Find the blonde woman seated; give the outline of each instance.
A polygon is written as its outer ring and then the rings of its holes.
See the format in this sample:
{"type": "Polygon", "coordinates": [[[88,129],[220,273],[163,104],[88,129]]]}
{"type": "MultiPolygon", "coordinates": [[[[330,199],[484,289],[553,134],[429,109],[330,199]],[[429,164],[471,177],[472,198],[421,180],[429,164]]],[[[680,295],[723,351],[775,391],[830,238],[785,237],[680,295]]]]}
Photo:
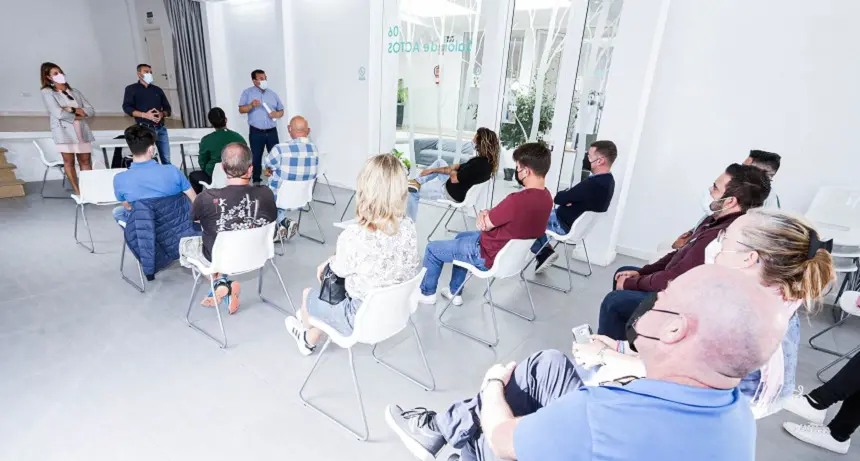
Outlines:
{"type": "MultiPolygon", "coordinates": [[[[778,411],[786,398],[791,396],[795,386],[795,376],[800,338],[800,326],[797,311],[802,305],[809,313],[814,310],[835,275],[830,253],[832,242],[821,242],[816,231],[805,219],[780,211],[754,209],[737,219],[705,249],[705,264],[715,264],[737,269],[758,280],[783,300],[786,319],[790,319],[781,346],[764,367],[743,379],[739,386],[742,393],[750,398],[754,414],[759,418],[778,411]]],[[[613,380],[628,375],[641,376],[644,370],[640,360],[625,342],[620,342],[597,334],[591,344],[574,344],[573,351],[577,362],[588,368],[601,366],[595,377],[597,381],[613,380]]],[[[654,306],[655,295],[642,301],[626,326],[628,342],[637,337],[660,341],[660,339],[639,335],[636,331],[636,320],[654,306]]]]}
{"type": "Polygon", "coordinates": [[[300,353],[307,356],[313,352],[322,332],[310,326],[309,317],[315,317],[345,336],[349,336],[353,331],[355,315],[361,307],[362,301],[370,291],[404,282],[416,276],[420,269],[415,224],[406,217],[407,178],[400,161],[391,154],[382,154],[369,159],[358,176],[356,196],[357,219],[339,235],[334,255],[319,266],[317,275],[320,282],[327,265],[333,274],[345,280],[346,297],[342,301],[332,304],[320,298],[321,287],[308,288],[303,291],[303,304],[299,314],[301,320],[291,316],[285,322],[289,334],[295,339],[300,353]]]}

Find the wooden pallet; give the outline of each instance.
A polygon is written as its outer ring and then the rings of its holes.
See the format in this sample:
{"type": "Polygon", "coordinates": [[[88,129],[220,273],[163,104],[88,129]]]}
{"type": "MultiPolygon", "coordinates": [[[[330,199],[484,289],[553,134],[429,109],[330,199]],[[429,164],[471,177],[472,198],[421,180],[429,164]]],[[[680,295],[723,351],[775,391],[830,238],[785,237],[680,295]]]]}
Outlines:
{"type": "Polygon", "coordinates": [[[15,175],[16,165],[7,162],[6,157],[7,149],[0,147],[0,199],[4,198],[21,197],[25,196],[24,186],[24,181],[17,179],[15,175]]]}

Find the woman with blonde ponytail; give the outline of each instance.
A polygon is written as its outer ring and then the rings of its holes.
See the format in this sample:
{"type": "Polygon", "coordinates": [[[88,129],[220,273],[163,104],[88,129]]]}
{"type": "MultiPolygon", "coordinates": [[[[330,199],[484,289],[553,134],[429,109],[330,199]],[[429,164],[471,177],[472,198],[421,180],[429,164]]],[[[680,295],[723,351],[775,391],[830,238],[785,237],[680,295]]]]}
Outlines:
{"type": "MultiPolygon", "coordinates": [[[[759,418],[780,410],[782,403],[794,392],[798,350],[800,341],[800,326],[797,311],[802,308],[808,312],[815,311],[835,277],[831,255],[832,241],[822,242],[814,227],[804,218],[776,210],[753,209],[737,219],[705,249],[706,262],[738,269],[757,279],[784,301],[785,308],[784,317],[787,321],[787,331],[780,348],[765,366],[742,380],[739,387],[742,393],[749,398],[754,414],[759,418]]],[[[606,337],[596,335],[592,344],[574,345],[574,354],[579,362],[587,365],[597,363],[630,369],[639,361],[631,359],[631,354],[616,353],[615,350],[626,350],[624,345],[606,337]],[[606,346],[599,363],[593,358],[606,346]]],[[[608,375],[601,370],[602,377],[608,375]]]]}
{"type": "Polygon", "coordinates": [[[286,329],[296,342],[301,355],[310,355],[323,332],[310,326],[309,317],[315,317],[345,336],[349,336],[353,330],[355,316],[367,294],[372,290],[402,283],[415,277],[420,269],[415,223],[405,217],[407,179],[400,160],[391,154],[380,154],[369,159],[358,176],[356,194],[356,220],[341,233],[337,241],[335,255],[322,263],[317,270],[317,277],[322,284],[324,280],[329,288],[325,293],[322,287],[306,288],[303,293],[303,304],[298,317],[286,318],[286,329]],[[342,288],[331,288],[332,284],[342,288]]]}

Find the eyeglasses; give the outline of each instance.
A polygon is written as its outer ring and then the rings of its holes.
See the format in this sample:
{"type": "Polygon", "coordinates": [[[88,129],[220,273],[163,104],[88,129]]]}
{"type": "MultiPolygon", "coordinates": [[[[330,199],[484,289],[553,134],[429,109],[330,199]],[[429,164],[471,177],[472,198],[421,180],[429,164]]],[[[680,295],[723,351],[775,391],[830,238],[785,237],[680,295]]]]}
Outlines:
{"type": "MultiPolygon", "coordinates": [[[[722,245],[723,241],[727,240],[727,232],[725,228],[719,231],[716,241],[722,245]]],[[[752,246],[736,240],[731,240],[751,250],[756,250],[752,246]]],[[[735,250],[727,250],[723,249],[722,252],[742,252],[735,250]]]]}

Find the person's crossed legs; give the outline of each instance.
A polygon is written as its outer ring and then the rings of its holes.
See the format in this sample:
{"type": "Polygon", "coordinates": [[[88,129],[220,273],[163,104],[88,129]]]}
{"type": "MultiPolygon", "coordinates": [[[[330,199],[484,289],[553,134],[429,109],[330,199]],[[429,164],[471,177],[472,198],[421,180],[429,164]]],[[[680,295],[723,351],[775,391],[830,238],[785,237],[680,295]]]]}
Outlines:
{"type": "MultiPolygon", "coordinates": [[[[436,241],[430,242],[426,247],[423,265],[427,270],[421,284],[422,302],[428,304],[435,304],[435,297],[440,276],[445,263],[451,263],[456,260],[466,262],[482,270],[486,270],[485,262],[480,253],[480,231],[470,231],[457,234],[454,240],[436,241]]],[[[462,287],[468,271],[464,268],[455,265],[452,269],[449,287],[450,292],[444,295],[453,294],[458,295],[462,294],[462,287]]]]}
{"type": "MultiPolygon", "coordinates": [[[[604,335],[617,340],[626,340],[626,325],[638,305],[652,292],[631,290],[615,290],[615,279],[614,275],[612,279],[613,285],[613,291],[607,294],[601,304],[599,319],[598,334],[604,335]]],[[[623,271],[640,269],[639,267],[631,266],[623,266],[616,271],[616,274],[623,271]]]]}
{"type": "MultiPolygon", "coordinates": [[[[431,200],[438,200],[446,197],[444,190],[445,184],[451,176],[440,173],[433,173],[426,176],[420,176],[412,180],[415,183],[410,186],[407,203],[407,216],[415,222],[417,218],[419,202],[420,199],[431,200]]],[[[438,159],[430,165],[427,169],[447,167],[449,165],[442,159],[438,159]]]]}
{"type": "MultiPolygon", "coordinates": [[[[396,405],[388,405],[385,410],[385,420],[406,446],[417,458],[427,461],[433,460],[446,443],[461,451],[461,460],[497,460],[481,431],[481,394],[455,402],[443,412],[437,413],[422,407],[406,410],[396,405]]],[[[505,397],[515,417],[524,416],[535,412],[582,385],[573,364],[563,353],[555,350],[544,350],[531,355],[517,365],[511,379],[505,387],[505,397]]]]}

